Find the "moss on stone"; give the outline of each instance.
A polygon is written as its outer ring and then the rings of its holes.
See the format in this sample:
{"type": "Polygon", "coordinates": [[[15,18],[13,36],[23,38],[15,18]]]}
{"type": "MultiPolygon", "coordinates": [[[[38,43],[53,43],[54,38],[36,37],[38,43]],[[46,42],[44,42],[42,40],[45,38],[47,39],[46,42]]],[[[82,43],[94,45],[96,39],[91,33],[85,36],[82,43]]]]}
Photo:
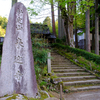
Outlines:
{"type": "Polygon", "coordinates": [[[16,99],[16,96],[18,96],[18,94],[13,94],[12,97],[7,98],[6,100],[16,99]]]}

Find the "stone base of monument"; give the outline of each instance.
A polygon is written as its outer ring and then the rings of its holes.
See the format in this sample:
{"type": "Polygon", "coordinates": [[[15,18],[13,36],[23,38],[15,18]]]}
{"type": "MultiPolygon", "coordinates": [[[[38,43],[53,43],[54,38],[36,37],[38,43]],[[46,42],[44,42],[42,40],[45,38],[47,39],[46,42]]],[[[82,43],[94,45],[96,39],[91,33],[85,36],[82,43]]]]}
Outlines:
{"type": "MultiPolygon", "coordinates": [[[[24,96],[26,95],[18,94],[14,94],[10,95],[5,95],[5,96],[0,98],[0,100],[28,100],[32,99],[33,100],[35,98],[24,96]]],[[[45,91],[43,91],[41,90],[38,94],[35,99],[40,99],[38,100],[43,99],[50,98],[49,94],[45,91]]]]}
{"type": "Polygon", "coordinates": [[[22,95],[20,94],[16,94],[9,96],[0,98],[0,100],[8,100],[6,99],[13,100],[22,100],[26,98],[22,95]]]}

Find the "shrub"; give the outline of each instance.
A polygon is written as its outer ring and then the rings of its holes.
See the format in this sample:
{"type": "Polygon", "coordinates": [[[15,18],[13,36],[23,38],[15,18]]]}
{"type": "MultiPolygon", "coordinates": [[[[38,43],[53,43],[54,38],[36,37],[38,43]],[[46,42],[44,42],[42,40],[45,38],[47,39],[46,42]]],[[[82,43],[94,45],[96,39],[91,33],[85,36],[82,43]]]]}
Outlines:
{"type": "Polygon", "coordinates": [[[41,81],[44,73],[46,73],[46,68],[44,67],[47,67],[47,61],[48,55],[47,55],[50,50],[45,48],[46,47],[48,47],[48,44],[44,42],[44,41],[41,37],[41,39],[36,38],[32,38],[32,48],[34,59],[35,66],[34,64],[35,71],[36,77],[36,78],[38,82],[42,82],[41,81]],[[45,72],[44,70],[45,68],[45,72]]]}

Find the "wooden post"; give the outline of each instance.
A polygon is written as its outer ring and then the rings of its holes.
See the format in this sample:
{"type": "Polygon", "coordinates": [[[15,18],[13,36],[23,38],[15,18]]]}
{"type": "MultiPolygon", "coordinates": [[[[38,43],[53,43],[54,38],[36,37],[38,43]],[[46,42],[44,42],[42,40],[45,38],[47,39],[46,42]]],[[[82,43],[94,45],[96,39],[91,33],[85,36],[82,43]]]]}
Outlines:
{"type": "Polygon", "coordinates": [[[62,85],[60,85],[60,100],[62,100],[62,85]]]}
{"type": "Polygon", "coordinates": [[[50,59],[51,55],[49,51],[48,55],[47,64],[48,69],[48,73],[51,73],[51,57],[50,59]]]}

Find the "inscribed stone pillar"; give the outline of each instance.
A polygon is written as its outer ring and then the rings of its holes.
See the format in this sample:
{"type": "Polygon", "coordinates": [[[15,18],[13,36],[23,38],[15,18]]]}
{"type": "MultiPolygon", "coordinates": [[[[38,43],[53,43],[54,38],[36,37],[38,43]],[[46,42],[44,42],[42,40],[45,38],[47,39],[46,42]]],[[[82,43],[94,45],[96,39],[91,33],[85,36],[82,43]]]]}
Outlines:
{"type": "Polygon", "coordinates": [[[0,96],[3,96],[7,94],[10,95],[14,93],[23,94],[29,97],[36,97],[37,91],[37,86],[35,73],[34,68],[33,56],[32,51],[31,37],[30,32],[30,25],[27,11],[25,7],[22,3],[16,3],[12,8],[10,12],[10,13],[7,26],[5,39],[4,40],[3,47],[2,60],[0,72],[0,96]]]}

